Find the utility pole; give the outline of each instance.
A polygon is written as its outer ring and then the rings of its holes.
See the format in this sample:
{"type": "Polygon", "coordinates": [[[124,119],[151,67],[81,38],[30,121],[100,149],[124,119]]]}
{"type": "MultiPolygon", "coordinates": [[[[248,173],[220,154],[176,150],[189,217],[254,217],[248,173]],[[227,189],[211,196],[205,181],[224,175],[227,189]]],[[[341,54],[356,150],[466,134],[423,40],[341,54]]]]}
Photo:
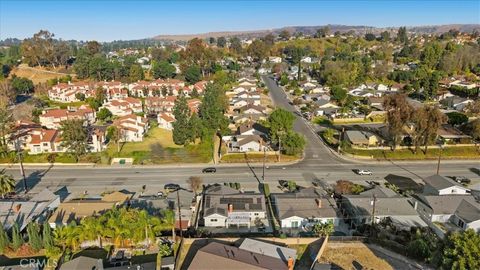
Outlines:
{"type": "Polygon", "coordinates": [[[372,212],[371,217],[372,215],[371,226],[371,234],[373,234],[373,228],[375,221],[375,212],[376,200],[376,196],[377,195],[373,194],[373,198],[371,202],[372,204],[372,212]]]}
{"type": "MultiPolygon", "coordinates": [[[[278,152],[279,150],[279,156],[278,161],[281,162],[281,136],[278,136],[279,143],[279,147],[278,152]]],[[[278,135],[282,135],[280,133],[280,131],[278,135]]],[[[282,133],[283,135],[283,132],[282,133]]]]}
{"type": "Polygon", "coordinates": [[[265,171],[266,155],[266,148],[264,148],[264,152],[263,165],[262,179],[263,185],[265,182],[265,171]]]}
{"type": "Polygon", "coordinates": [[[27,193],[28,191],[28,189],[26,180],[25,173],[23,165],[23,156],[21,150],[18,150],[17,153],[18,159],[19,157],[20,170],[22,177],[24,189],[24,193],[27,193]]]}
{"type": "Polygon", "coordinates": [[[443,153],[443,148],[440,144],[439,149],[439,153],[438,158],[437,169],[436,174],[439,175],[440,166],[442,151],[443,153]]]}
{"type": "Polygon", "coordinates": [[[177,200],[178,216],[179,222],[180,234],[180,238],[183,238],[183,232],[181,216],[181,211],[179,195],[179,190],[181,189],[177,189],[177,200]]]}

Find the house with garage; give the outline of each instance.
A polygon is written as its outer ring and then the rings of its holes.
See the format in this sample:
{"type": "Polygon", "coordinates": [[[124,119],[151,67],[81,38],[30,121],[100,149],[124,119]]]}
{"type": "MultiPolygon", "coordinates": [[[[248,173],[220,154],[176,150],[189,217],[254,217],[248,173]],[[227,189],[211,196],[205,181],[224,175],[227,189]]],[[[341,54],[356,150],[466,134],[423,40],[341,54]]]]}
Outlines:
{"type": "Polygon", "coordinates": [[[470,189],[467,188],[459,184],[451,179],[438,175],[433,175],[422,179],[426,182],[423,190],[423,194],[438,195],[465,195],[470,194],[470,189]]]}
{"type": "Polygon", "coordinates": [[[222,140],[225,144],[228,152],[260,152],[268,149],[268,145],[261,136],[257,135],[235,135],[231,136],[222,136],[222,140]]]}
{"type": "Polygon", "coordinates": [[[169,130],[173,130],[173,122],[175,122],[175,118],[174,118],[173,114],[164,112],[160,113],[157,116],[158,127],[164,129],[169,130]]]}
{"type": "Polygon", "coordinates": [[[345,131],[345,139],[353,146],[359,147],[363,147],[376,146],[381,144],[382,143],[382,139],[378,136],[372,133],[367,131],[353,130],[349,130],[345,131]]]}
{"type": "Polygon", "coordinates": [[[266,213],[265,197],[261,193],[245,192],[221,185],[212,185],[214,186],[207,187],[204,192],[203,208],[203,215],[202,215],[205,227],[219,227],[228,228],[232,227],[241,228],[248,228],[249,231],[253,231],[263,224],[268,223],[266,213]]]}
{"type": "Polygon", "coordinates": [[[332,223],[336,227],[338,226],[341,216],[334,200],[326,195],[326,192],[313,187],[311,188],[302,189],[293,193],[279,193],[271,194],[272,206],[273,204],[275,214],[280,222],[281,229],[299,229],[303,231],[310,231],[315,223],[332,223]]]}
{"type": "Polygon", "coordinates": [[[268,129],[260,124],[258,123],[252,123],[254,124],[249,123],[247,124],[241,125],[237,128],[236,135],[258,135],[263,137],[266,138],[268,134],[268,129]]]}

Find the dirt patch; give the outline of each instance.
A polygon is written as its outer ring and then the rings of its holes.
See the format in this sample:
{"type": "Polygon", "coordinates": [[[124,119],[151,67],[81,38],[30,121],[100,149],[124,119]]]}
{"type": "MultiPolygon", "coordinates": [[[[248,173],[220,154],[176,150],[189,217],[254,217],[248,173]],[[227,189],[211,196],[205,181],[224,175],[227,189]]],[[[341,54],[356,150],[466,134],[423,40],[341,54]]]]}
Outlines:
{"type": "Polygon", "coordinates": [[[344,269],[357,269],[392,270],[394,269],[387,261],[376,256],[370,248],[362,243],[335,243],[329,242],[326,249],[321,257],[320,262],[325,263],[331,263],[336,265],[344,269]]]}
{"type": "MultiPolygon", "coordinates": [[[[34,84],[43,83],[47,82],[50,78],[51,79],[62,77],[67,75],[69,74],[62,72],[58,72],[61,71],[65,71],[60,69],[54,70],[48,70],[44,68],[36,68],[28,67],[27,65],[23,64],[12,70],[11,74],[13,75],[14,74],[19,77],[25,77],[33,81],[34,84]]],[[[72,76],[76,76],[71,74],[70,74],[72,76]]]]}

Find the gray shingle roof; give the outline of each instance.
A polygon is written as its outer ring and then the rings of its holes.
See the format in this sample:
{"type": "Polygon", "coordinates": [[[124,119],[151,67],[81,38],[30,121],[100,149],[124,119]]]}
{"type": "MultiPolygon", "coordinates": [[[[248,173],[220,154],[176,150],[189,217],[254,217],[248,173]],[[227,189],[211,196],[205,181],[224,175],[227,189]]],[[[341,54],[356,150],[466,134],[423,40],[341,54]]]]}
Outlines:
{"type": "Polygon", "coordinates": [[[455,212],[455,215],[462,219],[464,222],[469,223],[480,220],[480,205],[476,202],[471,202],[463,199],[455,212]]]}
{"type": "Polygon", "coordinates": [[[475,202],[475,198],[473,196],[469,195],[419,195],[418,198],[419,199],[426,204],[433,210],[433,214],[440,215],[438,214],[450,215],[454,213],[459,206],[462,201],[475,202]]]}
{"type": "Polygon", "coordinates": [[[457,183],[450,179],[439,175],[433,175],[423,179],[426,184],[437,190],[441,190],[454,186],[461,186],[457,184],[457,183]]]}
{"type": "MultiPolygon", "coordinates": [[[[391,198],[377,198],[375,208],[375,216],[418,216],[418,214],[411,204],[408,202],[407,198],[401,197],[395,197],[391,198]]],[[[344,199],[348,201],[353,206],[354,210],[358,216],[371,216],[372,208],[372,198],[355,195],[343,195],[344,199]]]]}

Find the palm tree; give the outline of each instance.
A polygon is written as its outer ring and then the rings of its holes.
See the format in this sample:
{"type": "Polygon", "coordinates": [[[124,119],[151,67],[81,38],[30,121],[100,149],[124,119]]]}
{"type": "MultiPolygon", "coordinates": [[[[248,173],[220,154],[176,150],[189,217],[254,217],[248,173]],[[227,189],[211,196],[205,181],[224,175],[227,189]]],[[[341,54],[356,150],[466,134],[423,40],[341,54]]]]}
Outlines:
{"type": "Polygon", "coordinates": [[[91,241],[93,240],[97,240],[98,244],[99,247],[102,248],[102,241],[103,229],[102,224],[100,219],[96,217],[88,217],[82,220],[82,227],[80,236],[80,240],[82,241],[87,240],[91,241]]]}
{"type": "Polygon", "coordinates": [[[3,171],[0,171],[0,193],[3,199],[4,197],[5,199],[5,195],[14,191],[15,191],[15,186],[16,184],[14,178],[10,175],[5,174],[5,169],[1,170],[3,171]]]}

